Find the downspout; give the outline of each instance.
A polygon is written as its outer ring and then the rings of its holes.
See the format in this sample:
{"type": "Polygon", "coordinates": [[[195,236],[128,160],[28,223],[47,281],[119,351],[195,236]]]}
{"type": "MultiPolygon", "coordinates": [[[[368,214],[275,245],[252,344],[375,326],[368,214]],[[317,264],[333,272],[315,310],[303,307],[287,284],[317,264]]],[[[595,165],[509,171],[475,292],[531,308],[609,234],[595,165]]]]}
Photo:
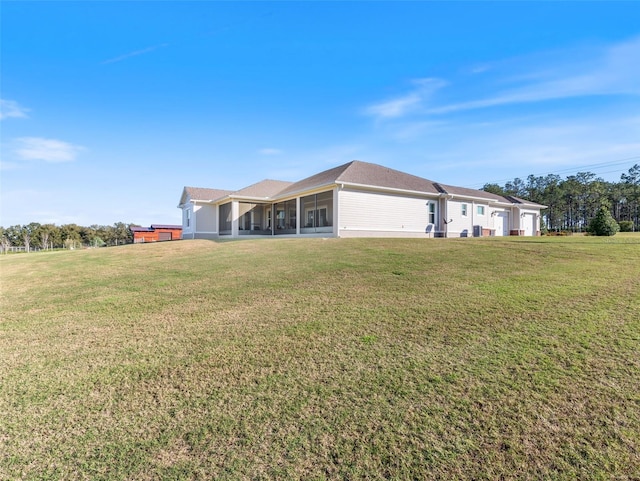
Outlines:
{"type": "Polygon", "coordinates": [[[450,221],[449,219],[448,212],[448,203],[451,199],[452,201],[454,197],[451,193],[445,198],[445,222],[446,220],[445,227],[445,238],[448,238],[448,225],[450,221]]]}
{"type": "Polygon", "coordinates": [[[471,218],[472,234],[475,224],[475,214],[476,208],[475,201],[472,201],[472,207],[471,211],[472,213],[471,218]]]}

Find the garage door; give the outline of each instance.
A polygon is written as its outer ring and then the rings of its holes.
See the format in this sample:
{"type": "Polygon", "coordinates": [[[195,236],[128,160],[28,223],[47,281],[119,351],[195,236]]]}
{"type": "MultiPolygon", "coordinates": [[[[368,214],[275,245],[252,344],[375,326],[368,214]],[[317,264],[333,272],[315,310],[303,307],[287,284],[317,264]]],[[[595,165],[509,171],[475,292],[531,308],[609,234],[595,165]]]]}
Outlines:
{"type": "Polygon", "coordinates": [[[159,231],[158,236],[159,241],[168,241],[172,240],[172,237],[171,232],[160,232],[159,231]]]}

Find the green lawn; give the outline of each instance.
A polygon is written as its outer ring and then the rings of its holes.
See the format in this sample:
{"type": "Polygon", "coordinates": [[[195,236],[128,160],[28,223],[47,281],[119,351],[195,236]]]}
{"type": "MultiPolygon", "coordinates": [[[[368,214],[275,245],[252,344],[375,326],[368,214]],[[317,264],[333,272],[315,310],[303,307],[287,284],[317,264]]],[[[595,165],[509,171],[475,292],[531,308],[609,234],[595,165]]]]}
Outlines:
{"type": "Polygon", "coordinates": [[[174,480],[179,479],[640,479],[640,235],[619,234],[614,237],[510,238],[404,240],[362,239],[271,239],[230,242],[189,241],[1,257],[0,382],[0,479],[174,480]]]}

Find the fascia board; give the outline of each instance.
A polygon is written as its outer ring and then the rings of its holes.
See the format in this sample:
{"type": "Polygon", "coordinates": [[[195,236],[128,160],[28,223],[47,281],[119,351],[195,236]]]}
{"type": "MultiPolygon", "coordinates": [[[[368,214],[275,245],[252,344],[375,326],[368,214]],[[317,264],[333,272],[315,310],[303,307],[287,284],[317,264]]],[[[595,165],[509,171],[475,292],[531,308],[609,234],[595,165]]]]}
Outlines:
{"type": "Polygon", "coordinates": [[[454,199],[478,201],[484,202],[490,205],[502,206],[515,207],[526,207],[538,209],[542,209],[548,207],[539,204],[531,203],[522,203],[503,201],[496,200],[492,199],[488,199],[483,197],[466,195],[454,194],[444,194],[450,196],[450,199],[454,199]]]}
{"type": "Polygon", "coordinates": [[[378,186],[374,186],[365,184],[352,183],[348,182],[335,182],[336,185],[352,187],[364,190],[371,190],[384,192],[397,193],[411,194],[423,196],[436,198],[441,197],[442,194],[438,193],[434,193],[395,188],[378,186]]]}
{"type": "Polygon", "coordinates": [[[298,197],[302,194],[311,194],[315,192],[321,191],[325,191],[327,187],[331,187],[332,189],[338,184],[335,182],[329,182],[331,183],[318,184],[314,186],[302,189],[295,191],[289,192],[285,195],[279,196],[275,196],[273,199],[274,202],[279,202],[298,197]]]}
{"type": "Polygon", "coordinates": [[[329,190],[333,190],[338,184],[334,182],[330,183],[322,184],[292,192],[287,193],[286,195],[280,196],[274,198],[274,202],[282,202],[294,199],[298,197],[302,197],[306,195],[311,195],[315,193],[324,192],[329,190]]]}

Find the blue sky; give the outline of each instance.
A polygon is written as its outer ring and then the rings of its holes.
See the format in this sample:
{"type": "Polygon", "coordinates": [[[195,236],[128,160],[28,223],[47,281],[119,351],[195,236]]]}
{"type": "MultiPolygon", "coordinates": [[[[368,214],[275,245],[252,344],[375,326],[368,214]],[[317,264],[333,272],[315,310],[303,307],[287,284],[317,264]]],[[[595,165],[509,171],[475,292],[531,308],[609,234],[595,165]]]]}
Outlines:
{"type": "Polygon", "coordinates": [[[1,225],[53,222],[57,224],[180,223],[180,212],[176,207],[184,185],[235,190],[266,178],[293,181],[355,159],[376,163],[444,183],[475,188],[533,174],[591,172],[615,181],[640,159],[640,2],[264,2],[162,1],[60,2],[2,1],[1,8],[1,225]]]}

